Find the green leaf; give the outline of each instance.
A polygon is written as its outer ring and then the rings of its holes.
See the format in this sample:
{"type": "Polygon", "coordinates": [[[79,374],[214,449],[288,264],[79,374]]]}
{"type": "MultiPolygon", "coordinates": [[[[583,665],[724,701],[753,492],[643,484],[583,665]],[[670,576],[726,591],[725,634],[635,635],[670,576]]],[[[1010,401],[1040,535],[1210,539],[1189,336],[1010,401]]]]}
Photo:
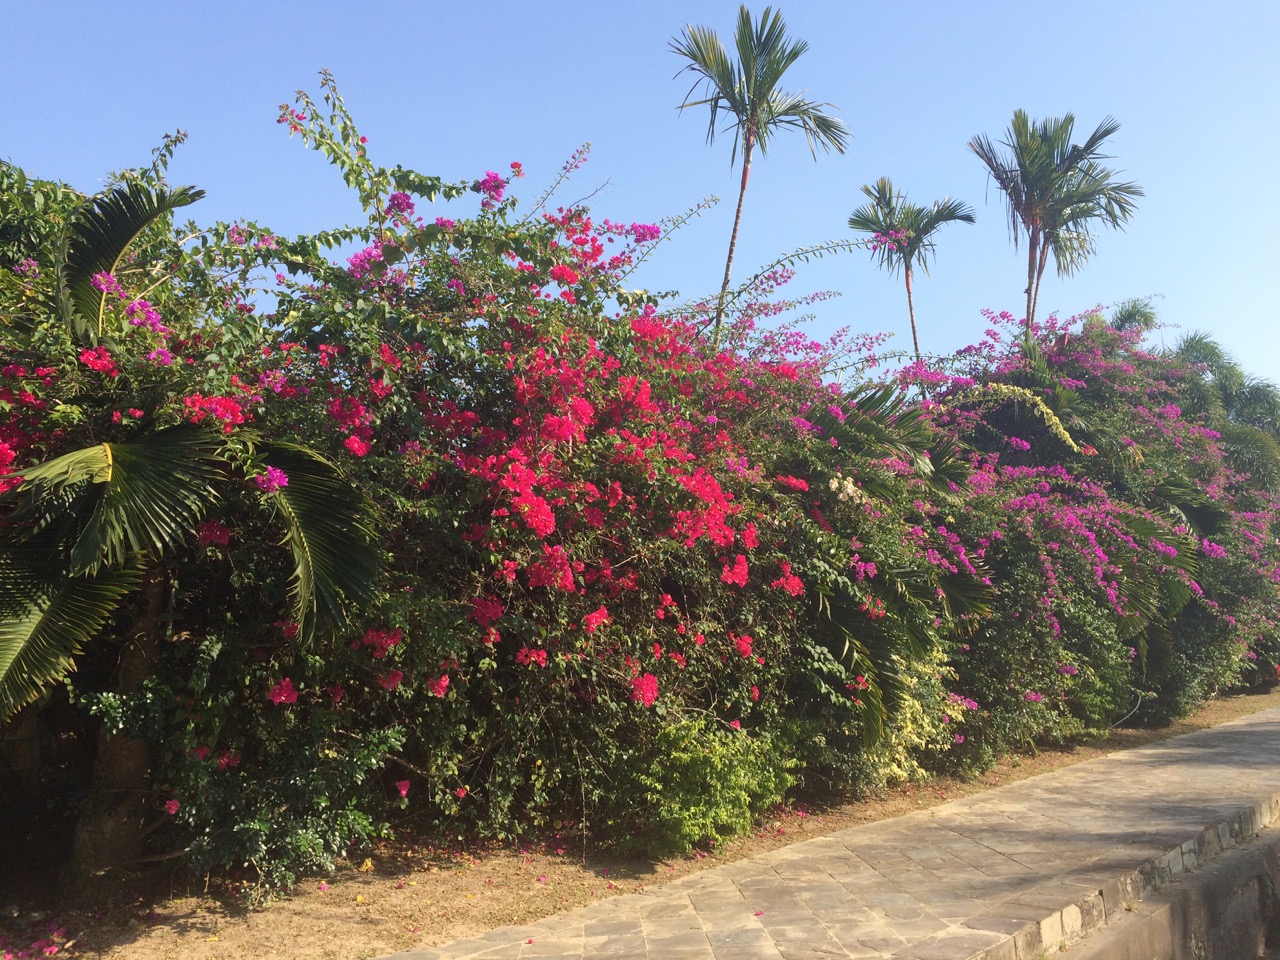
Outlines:
{"type": "Polygon", "coordinates": [[[131,182],[94,198],[82,207],[70,223],[64,249],[65,287],[61,290],[60,304],[64,318],[75,337],[96,344],[102,335],[108,294],[95,288],[92,282],[94,275],[101,273],[113,274],[133,241],[148,227],[175,209],[192,203],[204,196],[204,192],[190,187],[168,189],[131,182]]]}
{"type": "Polygon", "coordinates": [[[279,442],[264,443],[260,449],[266,463],[286,473],[289,482],[272,495],[286,526],[284,541],[294,554],[295,568],[290,589],[302,642],[307,643],[318,630],[340,630],[347,624],[349,609],[366,601],[376,582],[380,564],[371,523],[372,506],[362,493],[331,463],[305,447],[279,442]]]}
{"type": "Polygon", "coordinates": [[[146,550],[159,558],[183,543],[210,504],[219,500],[218,485],[226,476],[225,466],[215,459],[223,446],[219,438],[200,426],[184,425],[157,432],[126,443],[104,444],[78,450],[22,471],[25,480],[16,493],[20,502],[13,516],[39,530],[57,524],[74,526],[76,530],[69,548],[67,572],[72,575],[93,574],[104,566],[123,567],[131,553],[146,550]]]}
{"type": "Polygon", "coordinates": [[[104,572],[95,577],[66,579],[58,583],[49,583],[29,564],[22,562],[21,553],[0,552],[0,725],[24,706],[38,699],[44,690],[74,668],[73,659],[102,627],[122,596],[137,586],[138,572],[131,568],[104,572]]]}

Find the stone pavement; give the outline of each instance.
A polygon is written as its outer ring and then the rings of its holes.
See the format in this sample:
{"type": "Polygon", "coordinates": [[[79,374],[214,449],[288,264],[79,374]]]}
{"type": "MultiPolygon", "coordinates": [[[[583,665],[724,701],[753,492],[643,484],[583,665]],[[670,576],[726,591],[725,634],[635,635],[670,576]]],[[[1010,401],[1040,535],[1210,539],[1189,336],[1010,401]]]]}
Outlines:
{"type": "Polygon", "coordinates": [[[894,819],[855,827],[688,876],[648,892],[616,897],[526,926],[500,928],[474,939],[396,954],[393,960],[524,960],[530,958],[642,960],[817,960],[821,958],[881,958],[899,960],[1039,960],[1136,904],[1144,891],[1253,836],[1280,813],[1280,711],[1279,707],[1214,728],[1072,766],[894,819]]]}

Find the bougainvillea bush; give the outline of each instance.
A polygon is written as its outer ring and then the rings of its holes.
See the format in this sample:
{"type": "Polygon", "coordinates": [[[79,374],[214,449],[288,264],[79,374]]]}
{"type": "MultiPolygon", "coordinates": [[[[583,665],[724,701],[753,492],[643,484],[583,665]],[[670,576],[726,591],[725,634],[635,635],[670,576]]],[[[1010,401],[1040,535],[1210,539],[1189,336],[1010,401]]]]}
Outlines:
{"type": "MultiPolygon", "coordinates": [[[[598,222],[584,209],[519,208],[507,195],[520,165],[460,185],[373,164],[327,78],[324,102],[282,107],[281,124],[332,160],[365,207],[368,223],[291,240],[251,221],[175,229],[158,213],[91,282],[97,315],[57,315],[59,276],[77,274],[55,243],[28,242],[5,275],[8,308],[25,321],[7,330],[5,451],[13,536],[27,537],[22,510],[41,488],[31,466],[87,450],[110,464],[83,482],[98,483],[134,444],[161,446],[189,436],[210,475],[182,518],[182,542],[122,549],[99,566],[150,569],[149,591],[120,592],[60,693],[43,695],[46,710],[70,711],[110,742],[139,742],[149,757],[136,826],[198,868],[235,868],[250,887],[275,888],[406,817],[505,837],[567,819],[600,843],[644,837],[654,849],[730,834],[799,783],[866,787],[947,748],[947,675],[940,647],[962,613],[981,609],[979,576],[938,559],[963,548],[918,520],[923,497],[957,498],[966,471],[931,447],[936,435],[895,389],[839,390],[822,379],[842,347],[752,325],[786,270],[760,277],[724,350],[710,349],[698,311],[669,311],[621,282],[670,225],[598,222]],[[368,591],[341,582],[342,555],[312,558],[302,530],[326,517],[311,494],[317,478],[359,494],[346,505],[355,530],[373,534],[379,561],[368,591]],[[141,675],[124,684],[115,668],[145,620],[163,637],[141,675]],[[298,596],[319,596],[299,614],[298,596]]],[[[118,190],[161,197],[169,143],[153,167],[128,175],[118,190]]],[[[116,210],[105,201],[61,211],[70,224],[116,210]]]]}
{"type": "Polygon", "coordinates": [[[956,660],[961,689],[982,703],[981,721],[991,729],[966,749],[988,756],[1001,747],[1103,727],[1124,718],[1167,723],[1214,693],[1246,680],[1273,678],[1277,568],[1275,498],[1262,483],[1232,467],[1232,452],[1222,441],[1222,424],[1194,400],[1205,392],[1203,372],[1170,355],[1144,349],[1141,331],[1112,329],[1097,312],[1062,323],[1053,318],[1036,331],[1030,352],[1020,331],[1006,338],[1013,317],[993,315],[985,339],[938,370],[907,369],[902,376],[930,388],[933,421],[971,452],[973,495],[957,529],[991,567],[995,616],[983,622],[956,660]]]}
{"type": "MultiPolygon", "coordinates": [[[[4,563],[25,564],[41,530],[66,530],[41,557],[45,593],[2,598],[30,627],[58,590],[86,591],[101,610],[65,657],[3,675],[4,707],[72,731],[85,759],[61,757],[59,806],[78,817],[75,860],[81,871],[102,869],[103,792],[141,799],[115,816],[152,855],[180,857],[195,870],[221,869],[257,894],[285,885],[402,823],[506,838],[567,823],[587,841],[665,851],[743,831],[759,811],[799,790],[862,791],[941,767],[983,765],[998,751],[1103,728],[1139,704],[1183,704],[1233,681],[1274,647],[1274,499],[1225,467],[1207,427],[1192,420],[1165,436],[1162,395],[1125,414],[1134,384],[1156,393],[1161,360],[1093,324],[1064,353],[1046,328],[1033,356],[990,339],[940,374],[915,364],[895,383],[833,383],[877,338],[814,343],[776,320],[788,264],[765,271],[735,297],[736,318],[713,348],[705,312],[625,289],[625,280],[678,222],[616,224],[583,208],[514,200],[519,163],[458,184],[375,163],[327,76],[322,101],[282,106],[279,125],[334,164],[368,216],[357,224],[292,239],[256,222],[175,225],[172,212],[199,197],[163,182],[176,139],[96,199],[4,169],[16,201],[5,213],[0,434],[4,563]],[[125,495],[139,476],[156,497],[125,495]],[[151,518],[138,530],[112,516],[151,518]],[[177,502],[163,517],[146,504],[177,502]]],[[[39,629],[0,637],[34,663],[39,629]]]]}

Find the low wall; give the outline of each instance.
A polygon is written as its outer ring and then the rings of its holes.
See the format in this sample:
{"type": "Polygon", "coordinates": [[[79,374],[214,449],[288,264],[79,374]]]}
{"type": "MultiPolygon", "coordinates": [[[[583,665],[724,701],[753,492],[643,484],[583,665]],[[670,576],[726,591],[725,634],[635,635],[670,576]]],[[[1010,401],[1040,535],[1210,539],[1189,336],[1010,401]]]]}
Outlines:
{"type": "Polygon", "coordinates": [[[1280,829],[1272,828],[1245,835],[1211,859],[1196,858],[1185,863],[1183,871],[1170,872],[1164,857],[1147,872],[1141,898],[1089,935],[1069,946],[1066,953],[1075,960],[1252,960],[1267,956],[1267,948],[1280,946],[1280,829]]]}

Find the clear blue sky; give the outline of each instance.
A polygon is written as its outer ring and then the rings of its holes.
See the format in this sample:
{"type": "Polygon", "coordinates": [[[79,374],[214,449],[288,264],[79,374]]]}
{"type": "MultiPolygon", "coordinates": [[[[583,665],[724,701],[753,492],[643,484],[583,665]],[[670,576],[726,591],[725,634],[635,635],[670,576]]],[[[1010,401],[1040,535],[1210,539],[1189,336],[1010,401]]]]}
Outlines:
{"type": "MultiPolygon", "coordinates": [[[[180,127],[191,134],[172,167],[171,179],[209,191],[192,213],[200,222],[245,217],[290,234],[336,224],[357,213],[335,172],[274,122],[277,107],[301,87],[318,94],[318,69],[332,70],[378,161],[461,181],[521,160],[528,174],[518,192],[531,201],[580,143],[593,142],[592,159],[560,197],[567,202],[600,189],[591,204],[597,216],[625,222],[658,220],[714,193],[722,204],[678,234],[631,282],[690,295],[717,290],[737,191],[728,137],[705,146],[705,113],[675,111],[689,85],[667,43],[687,23],[706,24],[731,43],[736,2],[449,2],[170,3],[0,0],[5,38],[0,65],[0,155],[36,175],[93,190],[108,170],[144,163],[163,133],[180,127]]],[[[862,199],[859,186],[885,174],[922,204],[949,193],[975,205],[979,223],[943,228],[933,273],[916,284],[923,350],[948,352],[982,336],[982,307],[1022,313],[1025,263],[1009,242],[1003,202],[964,143],[975,134],[1002,135],[1016,107],[1038,117],[1074,112],[1082,137],[1108,114],[1121,121],[1110,161],[1147,192],[1126,232],[1101,232],[1096,256],[1072,279],[1046,275],[1039,311],[1067,315],[1134,296],[1159,295],[1157,310],[1166,323],[1212,333],[1255,375],[1280,380],[1280,188],[1276,183],[1280,147],[1280,5],[1271,0],[1077,0],[1073,2],[796,0],[779,5],[793,35],[811,43],[783,84],[835,105],[855,135],[848,153],[811,159],[801,136],[783,136],[752,169],[734,277],[798,246],[850,236],[845,221],[862,199]]],[[[899,349],[911,345],[902,288],[857,252],[803,267],[790,291],[838,290],[842,298],[822,304],[812,331],[891,331],[899,349]]]]}

